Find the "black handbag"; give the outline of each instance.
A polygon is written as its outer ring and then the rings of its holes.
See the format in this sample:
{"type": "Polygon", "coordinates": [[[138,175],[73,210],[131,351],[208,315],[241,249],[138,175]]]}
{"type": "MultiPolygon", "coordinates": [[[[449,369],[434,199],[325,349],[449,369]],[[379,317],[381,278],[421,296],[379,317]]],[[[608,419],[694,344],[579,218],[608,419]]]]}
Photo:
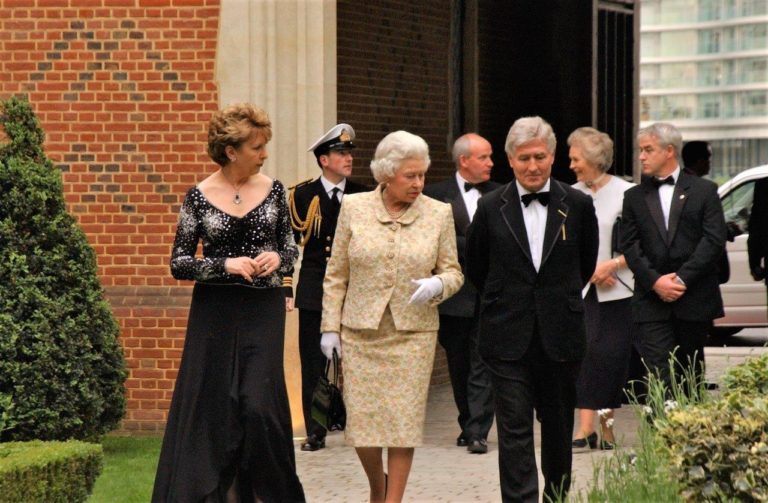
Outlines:
{"type": "MultiPolygon", "coordinates": [[[[620,238],[622,222],[622,216],[618,215],[612,227],[611,240],[611,258],[622,254],[620,247],[620,238]]],[[[617,275],[616,278],[622,285],[632,292],[635,291],[617,275]]]]}
{"type": "Polygon", "coordinates": [[[331,360],[327,362],[324,375],[319,378],[313,392],[311,408],[311,417],[329,431],[339,431],[344,430],[346,423],[346,410],[341,391],[338,386],[339,370],[339,360],[335,349],[333,355],[333,382],[330,381],[329,376],[331,365],[331,360]]]}

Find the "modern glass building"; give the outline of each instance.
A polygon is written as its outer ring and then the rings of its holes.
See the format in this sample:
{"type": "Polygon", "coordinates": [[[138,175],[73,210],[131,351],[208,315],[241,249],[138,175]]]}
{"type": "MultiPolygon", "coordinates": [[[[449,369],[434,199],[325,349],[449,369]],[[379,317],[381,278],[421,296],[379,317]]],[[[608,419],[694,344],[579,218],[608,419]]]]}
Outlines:
{"type": "Polygon", "coordinates": [[[713,152],[711,177],[721,180],[747,168],[768,163],[768,0],[642,0],[640,12],[641,39],[640,52],[640,127],[659,121],[671,122],[682,130],[684,141],[705,140],[710,142],[713,152]]]}

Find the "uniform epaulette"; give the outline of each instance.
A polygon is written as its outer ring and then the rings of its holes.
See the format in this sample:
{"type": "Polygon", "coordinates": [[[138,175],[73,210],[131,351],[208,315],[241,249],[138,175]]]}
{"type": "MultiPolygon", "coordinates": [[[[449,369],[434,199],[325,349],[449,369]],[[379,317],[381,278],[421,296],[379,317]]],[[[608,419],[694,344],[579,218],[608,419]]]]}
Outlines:
{"type": "Polygon", "coordinates": [[[298,246],[304,246],[313,232],[318,238],[322,219],[319,196],[315,195],[310,202],[303,220],[297,209],[294,196],[295,192],[295,188],[305,185],[313,180],[311,178],[293,186],[289,190],[288,203],[290,214],[292,228],[302,236],[298,246]]]}
{"type": "Polygon", "coordinates": [[[305,180],[294,185],[289,187],[288,190],[294,190],[294,189],[307,184],[313,181],[315,179],[311,178],[308,178],[310,179],[305,180]]]}

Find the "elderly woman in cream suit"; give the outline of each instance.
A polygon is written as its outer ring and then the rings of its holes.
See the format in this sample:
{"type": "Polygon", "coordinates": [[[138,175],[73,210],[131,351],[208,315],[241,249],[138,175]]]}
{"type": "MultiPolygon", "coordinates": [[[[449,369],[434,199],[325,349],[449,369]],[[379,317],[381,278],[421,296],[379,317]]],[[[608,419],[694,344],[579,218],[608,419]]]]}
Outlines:
{"type": "Polygon", "coordinates": [[[426,403],[435,350],[439,319],[437,305],[458,291],[464,281],[457,258],[454,224],[450,206],[422,195],[425,175],[430,162],[427,143],[421,138],[405,131],[396,131],[386,136],[377,147],[370,169],[379,185],[374,192],[349,195],[344,198],[338,221],[332,252],[324,280],[321,348],[328,358],[334,350],[344,357],[344,396],[348,416],[345,436],[347,444],[354,446],[369,480],[371,501],[402,501],[415,447],[422,443],[426,403]],[[386,476],[382,462],[383,447],[388,449],[386,476]]]}

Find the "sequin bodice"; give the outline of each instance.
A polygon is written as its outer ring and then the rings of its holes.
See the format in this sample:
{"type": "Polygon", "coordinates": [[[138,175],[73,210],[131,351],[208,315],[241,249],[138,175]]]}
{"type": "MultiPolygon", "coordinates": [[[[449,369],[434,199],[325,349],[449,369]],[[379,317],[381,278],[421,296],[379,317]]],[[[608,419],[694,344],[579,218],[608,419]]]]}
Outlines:
{"type": "Polygon", "coordinates": [[[202,282],[240,284],[262,288],[281,287],[283,275],[289,274],[298,255],[298,249],[293,238],[283,185],[275,179],[265,200],[242,217],[235,217],[213,206],[197,187],[190,188],[186,196],[179,215],[170,266],[174,278],[202,282]],[[264,251],[276,251],[281,259],[279,268],[269,276],[248,281],[241,276],[227,273],[224,266],[226,258],[246,256],[254,258],[264,251]],[[195,256],[199,241],[202,240],[202,259],[195,256]]]}

